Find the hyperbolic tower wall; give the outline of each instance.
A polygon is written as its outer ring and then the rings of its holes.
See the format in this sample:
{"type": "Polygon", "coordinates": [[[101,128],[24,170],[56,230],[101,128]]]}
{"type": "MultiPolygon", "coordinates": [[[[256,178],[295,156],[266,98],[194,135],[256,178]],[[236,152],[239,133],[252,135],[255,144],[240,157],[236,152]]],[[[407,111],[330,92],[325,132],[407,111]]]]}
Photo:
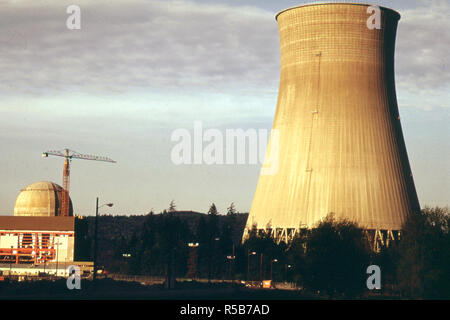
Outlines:
{"type": "MultiPolygon", "coordinates": [[[[277,106],[273,127],[279,132],[278,155],[278,171],[272,175],[260,175],[257,187],[244,234],[244,240],[254,225],[279,239],[289,241],[300,229],[313,227],[331,212],[337,218],[347,218],[384,239],[394,238],[392,231],[400,230],[408,214],[420,209],[415,189],[402,132],[396,99],[394,76],[394,53],[396,30],[400,15],[391,9],[381,8],[381,29],[369,29],[366,23],[371,14],[366,12],[368,5],[332,3],[300,6],[283,11],[277,15],[281,49],[281,71],[277,106]]],[[[275,142],[272,134],[268,151],[275,142]]]]}

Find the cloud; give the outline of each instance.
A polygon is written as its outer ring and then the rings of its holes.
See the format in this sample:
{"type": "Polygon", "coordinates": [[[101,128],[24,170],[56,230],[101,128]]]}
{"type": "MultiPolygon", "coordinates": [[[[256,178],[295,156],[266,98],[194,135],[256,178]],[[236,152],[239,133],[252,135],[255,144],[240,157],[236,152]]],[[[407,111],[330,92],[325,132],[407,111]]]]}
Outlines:
{"type": "MultiPolygon", "coordinates": [[[[82,19],[82,30],[67,30],[66,25],[66,9],[71,1],[15,1],[3,2],[0,6],[0,90],[4,95],[51,94],[69,91],[89,94],[120,93],[138,90],[145,92],[165,92],[169,94],[202,90],[227,93],[230,89],[251,91],[257,96],[262,92],[276,94],[279,76],[279,43],[277,26],[273,12],[257,7],[209,2],[146,0],[90,1],[80,0],[82,19]]],[[[408,105],[424,96],[445,96],[449,90],[450,76],[448,69],[450,35],[447,31],[450,27],[450,22],[446,15],[449,10],[449,3],[444,1],[414,3],[415,8],[401,10],[402,17],[399,24],[396,54],[396,70],[399,98],[408,105]]],[[[441,98],[436,101],[427,101],[427,106],[443,105],[441,98]]]]}
{"type": "Polygon", "coordinates": [[[422,5],[413,9],[407,9],[401,12],[402,17],[399,23],[397,41],[396,65],[397,85],[401,90],[405,90],[409,93],[427,95],[442,95],[449,91],[450,83],[449,62],[450,52],[450,35],[448,31],[450,28],[450,22],[448,15],[450,8],[448,1],[427,1],[422,5]]]}
{"type": "MultiPolygon", "coordinates": [[[[71,31],[66,28],[66,8],[75,2],[64,0],[0,0],[0,143],[7,151],[0,161],[3,182],[0,191],[0,211],[11,213],[17,191],[32,180],[60,180],[60,163],[55,159],[38,161],[40,153],[48,148],[70,147],[81,152],[105,154],[117,160],[116,168],[79,163],[73,176],[73,198],[80,212],[90,212],[92,196],[102,184],[103,197],[118,200],[118,210],[125,212],[148,212],[149,207],[164,208],[174,197],[181,206],[196,210],[207,208],[215,181],[222,181],[220,190],[216,191],[217,204],[224,207],[233,200],[243,211],[249,208],[258,175],[258,167],[174,167],[170,161],[170,132],[179,126],[190,130],[194,120],[204,120],[204,127],[233,128],[270,128],[276,103],[279,73],[279,41],[275,13],[297,1],[248,1],[254,6],[243,6],[240,0],[228,0],[226,5],[213,0],[190,1],[126,0],[76,0],[82,11],[82,29],[71,31]],[[197,185],[191,192],[186,192],[185,183],[197,185]],[[124,188],[114,189],[118,180],[129,192],[123,193],[124,188]]],[[[448,112],[448,63],[449,23],[444,15],[449,10],[446,2],[415,2],[407,0],[402,5],[396,53],[396,80],[400,106],[430,108],[432,113],[416,108],[402,108],[402,122],[415,178],[429,204],[446,204],[448,197],[442,185],[442,173],[449,166],[441,162],[448,112]],[[446,103],[447,109],[433,108],[446,103]]]]}
{"type": "Polygon", "coordinates": [[[226,88],[253,87],[270,84],[276,87],[277,78],[272,79],[279,69],[277,27],[272,13],[264,10],[242,6],[236,7],[214,4],[202,4],[186,1],[114,1],[99,0],[94,2],[78,1],[81,11],[81,30],[68,30],[65,25],[68,15],[65,11],[69,3],[52,1],[35,3],[10,2],[2,5],[0,21],[0,69],[0,90],[6,92],[37,93],[67,90],[90,92],[119,92],[134,88],[150,89],[195,87],[226,88]]]}

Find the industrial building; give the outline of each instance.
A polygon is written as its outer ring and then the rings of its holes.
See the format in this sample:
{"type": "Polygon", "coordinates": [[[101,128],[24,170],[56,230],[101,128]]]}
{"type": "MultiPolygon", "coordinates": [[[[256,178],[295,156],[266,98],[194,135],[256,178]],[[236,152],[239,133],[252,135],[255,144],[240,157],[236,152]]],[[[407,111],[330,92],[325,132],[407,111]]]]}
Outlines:
{"type": "Polygon", "coordinates": [[[279,139],[275,140],[271,137],[267,151],[278,149],[278,172],[260,175],[243,237],[244,241],[252,228],[270,234],[279,241],[289,242],[300,230],[313,228],[325,217],[331,213],[337,218],[350,220],[367,230],[376,246],[383,245],[399,237],[402,225],[409,214],[420,209],[403,137],[396,97],[394,75],[394,53],[397,24],[400,18],[399,12],[380,6],[380,28],[369,28],[368,19],[375,12],[368,9],[369,5],[345,3],[306,4],[282,11],[276,17],[279,28],[281,55],[281,71],[277,107],[272,128],[278,132],[279,139]],[[278,148],[271,148],[275,142],[278,148]]]}
{"type": "Polygon", "coordinates": [[[5,274],[20,274],[33,275],[40,272],[57,273],[64,276],[66,266],[73,265],[74,261],[85,260],[86,252],[87,223],[83,218],[73,216],[71,201],[69,216],[61,216],[61,202],[63,189],[55,183],[49,182],[37,182],[28,186],[21,191],[16,200],[14,211],[14,216],[0,216],[0,270],[5,274]]]}

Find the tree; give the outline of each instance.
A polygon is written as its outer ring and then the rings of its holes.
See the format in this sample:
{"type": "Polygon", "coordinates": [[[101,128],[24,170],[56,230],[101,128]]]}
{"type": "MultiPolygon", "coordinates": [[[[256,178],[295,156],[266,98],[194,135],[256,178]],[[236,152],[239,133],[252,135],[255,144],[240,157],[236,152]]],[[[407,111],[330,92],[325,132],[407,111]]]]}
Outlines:
{"type": "Polygon", "coordinates": [[[172,200],[169,205],[168,212],[172,213],[175,212],[176,212],[176,206],[174,200],[172,200]]]}
{"type": "Polygon", "coordinates": [[[227,215],[232,215],[236,214],[237,210],[236,212],[235,206],[233,201],[227,209],[227,215]]]}
{"type": "Polygon", "coordinates": [[[127,251],[131,253],[131,260],[127,270],[130,274],[134,274],[137,275],[141,273],[141,262],[142,252],[140,247],[139,242],[138,236],[136,232],[134,232],[129,242],[127,251]]]}
{"type": "Polygon", "coordinates": [[[271,237],[268,233],[259,234],[256,225],[253,225],[249,233],[248,238],[243,245],[246,249],[247,255],[245,259],[250,272],[249,277],[250,280],[259,280],[270,279],[271,270],[272,268],[273,280],[276,281],[282,280],[284,275],[284,270],[283,268],[286,261],[285,257],[286,245],[284,242],[277,243],[275,239],[271,237]],[[248,252],[255,252],[257,255],[248,255],[248,252]]]}
{"type": "Polygon", "coordinates": [[[301,232],[297,233],[292,242],[288,248],[286,254],[286,273],[287,281],[293,281],[299,285],[303,286],[304,282],[303,280],[305,275],[307,272],[307,267],[305,258],[306,250],[307,237],[310,232],[301,232]],[[290,267],[289,269],[287,266],[288,264],[290,267]]]}
{"type": "Polygon", "coordinates": [[[198,254],[199,267],[198,271],[200,276],[206,275],[208,272],[208,265],[210,252],[209,251],[209,234],[208,225],[205,217],[202,215],[198,222],[196,230],[196,237],[199,243],[198,254]]]}
{"type": "Polygon", "coordinates": [[[187,268],[188,270],[186,276],[188,278],[197,278],[198,276],[198,269],[197,264],[198,258],[197,251],[197,247],[191,247],[189,251],[189,256],[187,264],[187,268]]]}
{"type": "Polygon", "coordinates": [[[213,202],[212,205],[209,207],[208,214],[213,215],[217,215],[218,213],[216,206],[213,202]]]}
{"type": "Polygon", "coordinates": [[[206,224],[207,228],[205,232],[205,241],[204,245],[207,253],[208,269],[208,279],[210,280],[214,271],[217,270],[217,254],[216,250],[217,244],[217,240],[220,240],[219,232],[218,217],[218,212],[216,207],[214,203],[212,203],[208,211],[208,216],[206,224]]]}
{"type": "Polygon", "coordinates": [[[336,221],[332,214],[321,221],[317,227],[311,230],[306,242],[306,254],[305,256],[307,273],[304,279],[307,287],[316,292],[326,293],[332,297],[336,294],[345,296],[351,298],[363,293],[366,288],[366,271],[369,261],[370,250],[366,239],[363,230],[354,223],[344,220],[336,221]]]}
{"type": "Polygon", "coordinates": [[[186,264],[188,253],[187,243],[191,236],[187,225],[184,223],[175,215],[169,213],[159,218],[155,228],[156,230],[155,244],[152,249],[160,254],[159,261],[164,265],[164,272],[166,276],[166,287],[172,289],[176,275],[186,275],[186,264]]]}
{"type": "Polygon", "coordinates": [[[233,257],[233,238],[234,216],[227,215],[222,218],[223,222],[220,228],[219,241],[214,240],[215,242],[215,255],[217,258],[214,263],[216,266],[216,276],[225,276],[227,272],[229,277],[231,276],[232,263],[233,258],[230,259],[226,256],[233,257]]]}
{"type": "Polygon", "coordinates": [[[398,276],[400,289],[402,290],[403,294],[411,298],[440,299],[450,299],[450,277],[449,273],[450,257],[450,237],[449,233],[450,217],[448,207],[444,208],[437,208],[425,208],[421,212],[411,214],[408,218],[403,228],[403,236],[399,244],[399,259],[397,276],[398,276]]]}

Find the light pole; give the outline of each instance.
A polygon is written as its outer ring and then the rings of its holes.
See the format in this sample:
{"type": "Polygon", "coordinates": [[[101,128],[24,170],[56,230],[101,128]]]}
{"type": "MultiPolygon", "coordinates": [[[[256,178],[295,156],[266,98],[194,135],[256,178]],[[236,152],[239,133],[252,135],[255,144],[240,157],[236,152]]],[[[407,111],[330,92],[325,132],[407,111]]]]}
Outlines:
{"type": "Polygon", "coordinates": [[[273,280],[272,273],[273,275],[272,271],[273,273],[273,265],[274,261],[275,263],[279,261],[277,259],[273,259],[272,261],[271,259],[271,278],[270,276],[271,282],[273,280]]]}
{"type": "Polygon", "coordinates": [[[199,245],[199,243],[195,242],[191,242],[187,244],[190,249],[190,251],[189,256],[190,254],[188,268],[189,268],[188,272],[188,276],[190,276],[195,279],[199,278],[198,277],[197,272],[197,251],[196,251],[199,245]]]}
{"type": "Polygon", "coordinates": [[[287,272],[288,268],[291,268],[291,265],[287,264],[285,264],[285,274],[284,279],[286,284],[287,282],[287,272]]]}
{"type": "Polygon", "coordinates": [[[98,238],[98,213],[100,208],[106,205],[106,206],[111,207],[113,206],[113,203],[107,203],[100,206],[99,205],[99,199],[97,196],[96,201],[96,213],[95,218],[94,237],[94,268],[93,281],[97,280],[96,279],[97,269],[97,256],[98,238]]]}
{"type": "Polygon", "coordinates": [[[256,252],[254,251],[250,252],[250,249],[248,249],[248,257],[247,261],[248,259],[247,274],[247,281],[249,281],[250,269],[250,255],[256,255],[256,252]]]}
{"type": "Polygon", "coordinates": [[[260,284],[262,287],[263,275],[263,253],[261,253],[260,256],[260,284]]]}
{"type": "Polygon", "coordinates": [[[232,255],[229,255],[228,254],[227,259],[229,262],[229,277],[232,283],[234,280],[234,272],[233,274],[234,268],[234,261],[236,257],[235,256],[235,247],[233,243],[232,248],[232,255]]]}
{"type": "Polygon", "coordinates": [[[213,242],[212,243],[212,251],[209,257],[208,276],[208,284],[211,284],[212,268],[212,264],[216,265],[216,246],[216,242],[220,240],[220,238],[219,237],[215,237],[213,242]]]}
{"type": "Polygon", "coordinates": [[[129,253],[123,253],[122,256],[126,261],[127,274],[129,272],[128,267],[129,263],[128,265],[128,260],[131,256],[131,254],[129,253]]]}

